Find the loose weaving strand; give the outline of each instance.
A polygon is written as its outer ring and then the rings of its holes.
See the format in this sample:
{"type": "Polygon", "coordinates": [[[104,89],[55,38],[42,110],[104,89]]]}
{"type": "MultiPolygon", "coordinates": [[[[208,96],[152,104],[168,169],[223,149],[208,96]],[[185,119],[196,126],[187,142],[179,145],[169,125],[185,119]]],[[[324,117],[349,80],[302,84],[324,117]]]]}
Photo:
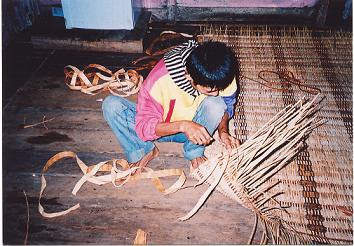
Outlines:
{"type": "Polygon", "coordinates": [[[90,64],[82,70],[80,70],[74,66],[68,65],[64,67],[64,74],[65,74],[68,87],[72,90],[78,90],[86,94],[94,95],[107,90],[111,92],[114,95],[122,97],[127,97],[138,92],[141,86],[143,81],[143,77],[134,70],[130,70],[126,71],[122,68],[114,73],[110,70],[101,65],[97,64],[90,64]],[[99,70],[96,72],[85,72],[90,69],[99,70]],[[102,80],[104,83],[100,84],[98,82],[102,80]],[[88,80],[93,77],[92,81],[88,80]],[[67,81],[70,79],[70,82],[67,81]]]}
{"type": "Polygon", "coordinates": [[[265,183],[274,175],[288,164],[302,149],[303,143],[314,129],[324,123],[315,114],[318,110],[319,94],[310,101],[303,99],[294,104],[285,108],[277,114],[244,143],[239,147],[234,149],[230,152],[224,152],[215,157],[210,159],[193,172],[192,171],[191,176],[199,180],[205,180],[205,175],[210,175],[205,181],[211,185],[209,190],[204,194],[190,213],[180,219],[185,220],[194,215],[206,200],[208,196],[215,187],[227,196],[237,201],[247,208],[254,211],[264,228],[267,238],[271,240],[275,244],[288,244],[311,243],[306,237],[282,221],[281,217],[277,216],[276,210],[286,210],[276,199],[281,193],[272,193],[271,191],[275,184],[259,189],[265,183]],[[213,173],[209,174],[208,169],[214,169],[213,173]],[[217,168],[213,167],[217,162],[217,168]]]}
{"type": "Polygon", "coordinates": [[[173,193],[180,189],[183,185],[185,183],[186,177],[182,169],[169,169],[157,171],[154,171],[150,168],[144,166],[143,170],[146,171],[139,174],[132,175],[139,167],[130,167],[127,161],[122,159],[115,159],[101,162],[97,164],[88,167],[73,151],[64,151],[58,153],[49,159],[42,170],[41,177],[41,187],[39,197],[38,209],[40,214],[45,217],[50,218],[61,216],[70,213],[70,212],[79,208],[81,204],[77,204],[63,211],[51,213],[45,212],[43,207],[41,204],[41,199],[47,184],[44,173],[45,174],[50,167],[63,158],[74,158],[83,173],[83,175],[73,188],[72,193],[75,196],[85,182],[89,182],[100,185],[111,183],[118,188],[130,181],[142,179],[151,179],[155,188],[165,195],[173,193]],[[179,176],[178,180],[166,190],[159,178],[168,176],[179,176]],[[101,172],[108,172],[111,174],[96,176],[96,173],[101,172]],[[119,165],[122,169],[118,169],[119,165]]]}
{"type": "Polygon", "coordinates": [[[279,91],[286,92],[289,90],[285,88],[279,88],[282,87],[292,85],[297,85],[300,90],[308,93],[314,95],[321,93],[321,89],[311,86],[307,85],[298,80],[291,71],[282,72],[270,71],[260,71],[258,74],[258,78],[262,80],[260,81],[256,80],[252,78],[250,78],[244,75],[240,76],[244,79],[251,80],[271,89],[279,91]],[[278,82],[270,81],[264,77],[264,74],[268,74],[273,74],[277,75],[282,82],[278,82]]]}
{"type": "Polygon", "coordinates": [[[147,233],[141,229],[138,229],[133,245],[146,245],[147,243],[147,233]]]}

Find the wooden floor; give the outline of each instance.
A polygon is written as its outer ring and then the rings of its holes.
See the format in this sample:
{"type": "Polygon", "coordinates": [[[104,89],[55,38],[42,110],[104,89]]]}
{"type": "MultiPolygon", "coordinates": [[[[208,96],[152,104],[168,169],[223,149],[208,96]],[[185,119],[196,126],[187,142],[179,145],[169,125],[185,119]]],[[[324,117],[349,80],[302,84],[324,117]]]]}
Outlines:
{"type": "MultiPolygon", "coordinates": [[[[13,96],[7,98],[3,108],[3,244],[22,244],[25,240],[27,220],[26,193],[29,205],[29,221],[28,244],[132,244],[139,228],[148,233],[148,244],[246,244],[253,227],[253,213],[217,192],[213,193],[201,210],[192,218],[185,222],[176,221],[178,217],[185,215],[196,203],[203,192],[207,189],[206,185],[193,189],[186,189],[171,195],[165,196],[158,192],[148,180],[128,184],[119,190],[110,185],[98,186],[89,183],[84,185],[76,196],[71,195],[71,190],[82,174],[74,161],[69,159],[57,163],[46,175],[48,184],[42,203],[46,211],[51,212],[63,210],[79,202],[81,206],[78,210],[64,216],[50,219],[42,217],[38,211],[38,199],[41,182],[40,177],[41,170],[48,159],[58,152],[66,150],[74,151],[88,165],[115,158],[123,158],[122,152],[112,132],[102,117],[101,104],[99,99],[103,99],[107,94],[91,96],[69,90],[64,81],[63,66],[70,64],[80,68],[90,63],[98,63],[115,71],[120,68],[134,68],[129,63],[141,55],[135,54],[102,53],[98,52],[78,52],[58,50],[33,50],[27,63],[17,67],[18,71],[31,70],[26,75],[29,79],[13,96]],[[40,122],[44,116],[48,119],[55,118],[46,124],[48,130],[42,125],[24,129],[23,126],[40,122]]],[[[189,165],[182,155],[181,146],[177,144],[158,145],[161,154],[149,165],[154,169],[181,167],[189,174],[189,165]]],[[[255,243],[260,242],[260,232],[256,232],[255,243]]],[[[163,181],[167,184],[172,183],[173,177],[163,181]]],[[[196,182],[189,177],[187,184],[196,182]]],[[[14,79],[13,75],[8,77],[9,80],[14,79]]]]}

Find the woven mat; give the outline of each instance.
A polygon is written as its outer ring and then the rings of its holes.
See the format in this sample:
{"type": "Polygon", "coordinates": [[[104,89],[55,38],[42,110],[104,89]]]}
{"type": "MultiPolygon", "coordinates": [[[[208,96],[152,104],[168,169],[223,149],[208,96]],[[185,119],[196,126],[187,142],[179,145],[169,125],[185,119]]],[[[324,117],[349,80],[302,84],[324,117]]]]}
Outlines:
{"type": "MultiPolygon", "coordinates": [[[[288,225],[308,238],[314,243],[347,244],[353,244],[352,213],[353,193],[352,146],[352,33],[341,31],[319,31],[300,27],[234,26],[214,26],[204,28],[200,37],[200,41],[213,40],[223,41],[233,48],[239,59],[241,67],[241,74],[249,78],[253,78],[257,80],[258,72],[262,70],[268,70],[281,72],[290,71],[305,84],[319,88],[325,97],[321,105],[320,116],[327,120],[326,124],[314,130],[307,141],[307,145],[297,158],[270,180],[269,183],[281,182],[272,189],[272,193],[283,192],[277,199],[284,206],[288,206],[286,212],[279,210],[280,215],[288,225]]],[[[301,90],[296,86],[282,85],[288,91],[276,91],[263,86],[249,79],[242,78],[240,82],[241,89],[234,122],[236,126],[236,135],[243,142],[275,114],[288,105],[294,103],[302,97],[310,98],[313,96],[301,90]]],[[[218,141],[206,149],[206,156],[212,156],[219,153],[221,146],[218,141]]],[[[283,82],[274,76],[268,78],[274,81],[283,82]]],[[[232,123],[231,128],[235,129],[232,123]]]]}

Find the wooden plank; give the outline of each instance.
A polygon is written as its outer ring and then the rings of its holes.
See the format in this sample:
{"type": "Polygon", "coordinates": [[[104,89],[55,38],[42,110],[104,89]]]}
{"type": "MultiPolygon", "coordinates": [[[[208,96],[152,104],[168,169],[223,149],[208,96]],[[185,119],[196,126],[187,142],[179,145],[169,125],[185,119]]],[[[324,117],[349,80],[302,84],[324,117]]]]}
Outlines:
{"type": "Polygon", "coordinates": [[[62,49],[73,50],[71,49],[80,50],[105,51],[110,52],[113,50],[117,52],[138,53],[142,53],[143,49],[142,40],[134,41],[133,40],[129,41],[103,41],[105,40],[97,41],[82,41],[67,39],[59,39],[43,37],[32,37],[31,40],[32,43],[35,48],[60,49],[62,49]]]}
{"type": "MultiPolygon", "coordinates": [[[[3,136],[3,144],[6,145],[15,150],[25,150],[40,151],[47,150],[59,152],[66,150],[77,152],[83,151],[99,153],[106,153],[123,154],[123,151],[111,130],[100,131],[92,130],[87,131],[75,129],[68,129],[52,130],[48,131],[44,129],[34,129],[34,128],[29,131],[23,131],[23,134],[16,134],[12,131],[7,131],[3,136]]],[[[183,157],[183,150],[182,148],[183,144],[177,143],[162,143],[154,142],[160,152],[159,156],[178,156],[183,157]]]]}
{"type": "MultiPolygon", "coordinates": [[[[13,102],[9,107],[10,111],[20,107],[46,108],[59,109],[92,109],[99,110],[101,107],[101,102],[97,102],[98,99],[102,99],[109,95],[108,91],[93,96],[82,93],[78,91],[71,91],[64,81],[66,77],[62,71],[62,75],[58,74],[48,75],[36,75],[31,81],[18,91],[16,97],[14,97],[13,102]]],[[[137,94],[128,99],[135,101],[137,94]]]]}
{"type": "MultiPolygon", "coordinates": [[[[79,91],[72,91],[65,83],[65,76],[63,71],[64,65],[56,65],[57,69],[53,70],[53,65],[46,65],[36,74],[32,76],[34,77],[29,81],[19,90],[14,98],[12,104],[8,106],[13,109],[21,107],[59,108],[66,109],[64,108],[77,109],[101,109],[101,102],[97,102],[97,99],[102,99],[109,95],[109,92],[103,92],[94,96],[82,93],[79,91]],[[47,70],[48,66],[52,67],[47,70]]],[[[137,94],[127,98],[130,100],[136,102],[137,94]]],[[[114,72],[123,67],[118,66],[114,72]]],[[[83,70],[83,66],[78,68],[83,70]]],[[[68,66],[70,63],[66,63],[68,66]]],[[[77,64],[71,64],[75,66],[77,64]]]]}
{"type": "MultiPolygon", "coordinates": [[[[68,150],[76,152],[81,151],[92,151],[96,153],[123,153],[122,149],[115,138],[113,132],[109,130],[105,131],[85,131],[73,129],[64,129],[53,131],[48,131],[41,129],[32,129],[31,131],[27,131],[22,134],[12,134],[12,132],[7,132],[3,136],[3,144],[7,145],[16,150],[19,149],[36,151],[47,150],[59,152],[61,151],[68,150]]],[[[155,143],[160,151],[160,156],[183,156],[182,144],[176,143],[156,143],[155,143]]]]}
{"type": "MultiPolygon", "coordinates": [[[[43,205],[48,212],[59,211],[79,202],[81,206],[78,210],[62,217],[47,219],[40,216],[37,210],[38,195],[40,184],[40,179],[38,171],[42,165],[36,162],[44,156],[49,156],[53,153],[37,152],[27,152],[22,156],[15,156],[13,152],[10,158],[6,158],[6,162],[18,168],[7,171],[3,182],[7,184],[4,188],[4,243],[9,244],[21,244],[23,241],[27,216],[25,199],[22,190],[25,190],[29,199],[30,223],[29,244],[126,244],[132,243],[137,229],[141,228],[147,232],[149,244],[245,244],[253,225],[253,213],[217,192],[213,193],[201,210],[192,218],[185,222],[178,222],[177,218],[187,213],[195,204],[203,192],[207,189],[206,185],[193,189],[185,189],[165,197],[155,189],[147,179],[128,184],[121,189],[116,189],[110,184],[99,186],[92,184],[85,184],[76,196],[71,195],[70,191],[78,180],[80,171],[73,165],[65,165],[71,160],[67,160],[51,168],[47,176],[48,187],[44,194],[43,205]],[[21,162],[25,164],[22,171],[18,171],[21,162]],[[31,166],[33,173],[27,171],[29,166],[31,166]]],[[[91,153],[83,154],[83,160],[90,158],[98,162],[99,158],[91,153]]],[[[163,181],[169,185],[175,179],[171,178],[163,181]]],[[[256,243],[260,238],[260,232],[256,236],[256,243]]],[[[188,185],[196,181],[189,180],[188,185]]],[[[176,158],[170,158],[171,162],[176,158]]],[[[169,162],[168,158],[164,161],[169,162]]]]}
{"type": "MultiPolygon", "coordinates": [[[[4,147],[3,166],[4,176],[16,174],[17,175],[27,175],[31,176],[36,175],[38,176],[41,172],[43,167],[48,160],[57,153],[56,151],[42,150],[32,151],[34,150],[14,149],[9,146],[4,147]]],[[[81,177],[82,173],[77,165],[76,161],[71,158],[66,158],[53,165],[48,175],[55,176],[60,176],[81,177]]],[[[154,169],[173,168],[185,168],[188,172],[189,162],[182,157],[172,156],[158,156],[149,163],[149,166],[154,169]]],[[[76,153],[81,160],[89,166],[104,161],[124,158],[123,154],[119,153],[103,153],[79,151],[76,153]]],[[[14,182],[18,182],[15,179],[14,182]]]]}
{"type": "Polygon", "coordinates": [[[185,21],[188,15],[188,21],[192,22],[197,21],[209,22],[211,21],[216,22],[223,21],[231,23],[251,23],[259,23],[268,24],[279,23],[280,20],[282,24],[296,24],[313,23],[313,13],[317,10],[314,8],[277,8],[273,7],[265,8],[253,8],[251,7],[237,8],[217,7],[219,8],[207,7],[190,7],[178,6],[176,16],[176,21],[185,21]]]}
{"type": "MultiPolygon", "coordinates": [[[[3,143],[16,149],[31,149],[34,151],[46,150],[57,151],[69,150],[76,151],[90,151],[100,153],[123,153],[123,152],[113,133],[104,119],[102,114],[100,102],[85,103],[90,96],[86,95],[82,96],[82,101],[67,97],[66,94],[72,92],[56,93],[54,89],[43,98],[39,96],[33,98],[32,95],[38,92],[31,94],[30,98],[24,100],[22,96],[19,101],[14,100],[18,106],[14,107],[10,106],[4,114],[3,133],[3,143]],[[23,129],[24,125],[31,125],[42,121],[44,115],[47,120],[54,119],[46,124],[48,130],[42,125],[31,128],[23,129]],[[21,101],[29,106],[19,105],[21,101]],[[47,97],[52,96],[50,101],[47,97]]],[[[155,143],[160,151],[160,155],[175,156],[183,156],[182,144],[174,143],[155,143]]],[[[81,97],[83,93],[77,92],[73,92],[81,97]]]]}
{"type": "Polygon", "coordinates": [[[3,105],[5,105],[10,101],[11,97],[15,94],[16,90],[23,86],[28,79],[35,72],[37,68],[43,64],[50,55],[51,55],[52,51],[46,50],[34,50],[30,45],[26,44],[22,44],[14,43],[3,51],[3,68],[2,72],[3,90],[3,105]]]}
{"type": "Polygon", "coordinates": [[[132,61],[142,56],[142,54],[133,54],[110,52],[84,51],[77,51],[59,50],[61,51],[56,51],[46,64],[46,68],[52,72],[55,72],[59,66],[58,72],[62,73],[63,67],[70,64],[71,65],[78,66],[79,69],[81,69],[88,64],[93,63],[111,67],[114,72],[119,69],[122,68],[128,69],[137,67],[131,64],[132,61]]]}
{"type": "MultiPolygon", "coordinates": [[[[113,133],[103,118],[101,107],[103,102],[96,100],[102,100],[110,93],[104,92],[94,96],[84,94],[78,91],[72,91],[64,84],[64,76],[55,75],[37,75],[17,93],[12,102],[4,112],[4,143],[19,149],[31,149],[35,151],[41,150],[62,151],[66,149],[74,151],[87,151],[117,153],[123,153],[113,133]],[[44,115],[47,119],[56,118],[52,121],[47,123],[49,131],[42,126],[33,128],[23,129],[23,126],[38,123],[43,119],[44,115]]],[[[183,156],[181,144],[173,143],[157,143],[158,148],[160,149],[161,155],[166,155],[183,156]]],[[[132,95],[128,99],[135,102],[137,99],[137,95],[132,95]]]]}
{"type": "MultiPolygon", "coordinates": [[[[119,30],[100,32],[102,36],[101,37],[97,37],[97,31],[93,30],[79,31],[77,29],[71,30],[66,30],[62,23],[54,23],[54,26],[57,31],[43,32],[40,27],[35,27],[34,34],[31,38],[31,42],[35,48],[59,49],[70,50],[85,50],[111,52],[143,53],[143,40],[147,26],[150,21],[151,13],[143,11],[139,17],[139,18],[134,29],[130,31],[124,30],[119,30]],[[95,33],[88,39],[82,39],[82,32],[91,33],[95,33]],[[92,37],[96,37],[97,39],[93,39],[92,37]]],[[[46,21],[48,18],[46,20],[42,20],[42,22],[46,21]]]]}
{"type": "MultiPolygon", "coordinates": [[[[225,202],[220,194],[211,197],[206,208],[189,221],[185,222],[179,222],[175,219],[185,214],[194,204],[188,204],[188,208],[170,207],[170,205],[183,203],[190,197],[183,197],[182,199],[170,198],[160,199],[161,195],[146,193],[154,204],[148,203],[140,197],[140,188],[147,185],[144,184],[134,189],[139,189],[138,195],[133,188],[128,191],[134,194],[127,199],[120,197],[123,192],[115,192],[116,198],[106,198],[106,193],[96,190],[92,195],[104,195],[104,199],[98,199],[82,197],[81,208],[62,218],[45,219],[37,213],[36,193],[28,193],[31,202],[30,207],[30,223],[29,244],[132,244],[137,230],[141,228],[148,233],[148,244],[245,244],[252,228],[252,216],[249,211],[241,207],[237,209],[226,210],[227,205],[220,207],[220,203],[230,203],[235,207],[235,202],[225,202]],[[240,218],[239,214],[244,214],[240,218]]],[[[11,199],[19,201],[16,203],[12,202],[4,206],[5,213],[4,242],[8,244],[21,244],[24,238],[26,215],[26,207],[21,192],[17,193],[12,192],[11,199]]],[[[45,205],[47,210],[56,211],[65,208],[67,204],[74,204],[72,199],[66,198],[49,197],[45,205]]],[[[62,179],[59,185],[63,188],[66,182],[62,179]]],[[[259,235],[257,235],[255,242],[259,241],[259,235]]]]}

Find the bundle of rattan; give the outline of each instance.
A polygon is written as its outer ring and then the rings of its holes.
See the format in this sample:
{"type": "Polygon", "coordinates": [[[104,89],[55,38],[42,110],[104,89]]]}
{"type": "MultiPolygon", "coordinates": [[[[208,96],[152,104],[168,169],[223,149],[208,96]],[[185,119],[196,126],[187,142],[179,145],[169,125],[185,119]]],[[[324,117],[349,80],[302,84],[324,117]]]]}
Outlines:
{"type": "Polygon", "coordinates": [[[206,182],[210,184],[208,191],[201,197],[198,203],[190,213],[180,219],[185,220],[191,217],[201,206],[215,187],[224,194],[240,203],[247,208],[253,210],[264,226],[264,239],[271,239],[273,243],[279,244],[286,244],[311,243],[311,238],[303,235],[284,222],[277,212],[279,210],[286,210],[275,198],[282,193],[273,193],[272,189],[277,183],[266,184],[271,177],[284,167],[300,152],[304,142],[313,129],[319,126],[322,122],[315,114],[318,110],[318,105],[319,99],[317,95],[312,101],[304,100],[300,100],[294,105],[290,105],[278,113],[251,137],[239,147],[229,152],[223,152],[217,156],[208,160],[207,162],[191,173],[191,176],[199,180],[199,184],[206,182]]]}
{"type": "Polygon", "coordinates": [[[99,93],[103,91],[110,91],[114,95],[122,97],[126,97],[138,92],[141,86],[143,81],[143,77],[134,70],[130,70],[126,71],[124,69],[120,69],[114,73],[110,70],[101,65],[97,64],[89,64],[82,70],[80,70],[74,66],[68,65],[64,67],[64,73],[66,77],[66,83],[70,89],[74,90],[78,90],[86,94],[94,95],[99,93]],[[103,81],[103,83],[99,83],[103,81]],[[93,70],[95,71],[88,71],[93,70]]]}

